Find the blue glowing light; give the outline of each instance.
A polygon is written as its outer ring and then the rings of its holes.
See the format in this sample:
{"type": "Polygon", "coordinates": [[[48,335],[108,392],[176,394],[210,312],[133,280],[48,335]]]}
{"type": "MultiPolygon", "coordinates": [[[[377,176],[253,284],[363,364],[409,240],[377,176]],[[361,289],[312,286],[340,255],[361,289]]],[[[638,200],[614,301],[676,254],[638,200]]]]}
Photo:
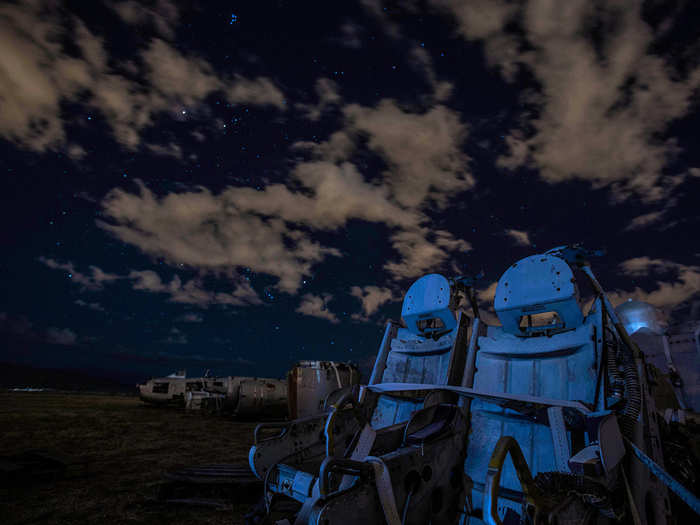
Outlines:
{"type": "Polygon", "coordinates": [[[646,323],[642,322],[634,322],[630,323],[626,326],[625,327],[627,331],[630,335],[636,332],[642,328],[643,328],[647,327],[646,323]]]}
{"type": "Polygon", "coordinates": [[[231,16],[230,25],[231,25],[238,21],[238,19],[237,15],[233,14],[231,16]]]}

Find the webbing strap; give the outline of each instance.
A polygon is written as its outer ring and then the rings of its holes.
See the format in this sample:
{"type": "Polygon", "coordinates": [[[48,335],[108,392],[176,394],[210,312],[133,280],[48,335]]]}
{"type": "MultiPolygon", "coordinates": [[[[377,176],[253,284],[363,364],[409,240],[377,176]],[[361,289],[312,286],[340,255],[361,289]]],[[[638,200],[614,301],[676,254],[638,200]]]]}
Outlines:
{"type": "Polygon", "coordinates": [[[566,473],[571,473],[568,463],[570,456],[570,451],[562,407],[549,407],[547,411],[552,438],[556,466],[558,471],[566,473]]]}
{"type": "Polygon", "coordinates": [[[320,497],[319,486],[319,482],[318,477],[314,483],[311,494],[304,502],[296,518],[294,525],[303,525],[307,524],[312,510],[314,505],[320,497]]]}
{"type": "MultiPolygon", "coordinates": [[[[376,436],[376,432],[369,424],[365,424],[365,426],[361,432],[357,444],[350,457],[350,459],[357,461],[363,461],[367,457],[368,457],[374,444],[376,436]]],[[[339,486],[340,491],[350,488],[357,478],[358,477],[346,473],[343,477],[339,486]]]]}
{"type": "Polygon", "coordinates": [[[340,389],[344,388],[343,387],[338,368],[336,363],[332,361],[331,363],[331,367],[332,367],[335,373],[336,378],[338,387],[340,389]]]}
{"type": "Polygon", "coordinates": [[[368,386],[369,390],[380,393],[397,393],[401,392],[410,393],[414,392],[443,391],[453,392],[460,396],[469,398],[478,399],[488,402],[501,405],[518,410],[518,406],[555,407],[570,408],[587,415],[592,411],[581,402],[547,398],[523,394],[517,394],[501,392],[491,392],[465,387],[447,385],[410,383],[382,383],[368,386]]]}
{"type": "Polygon", "coordinates": [[[371,456],[367,456],[365,461],[371,464],[374,470],[375,476],[375,481],[377,488],[378,494],[383,510],[387,525],[401,525],[401,521],[398,512],[389,470],[385,463],[379,457],[371,456]]]}

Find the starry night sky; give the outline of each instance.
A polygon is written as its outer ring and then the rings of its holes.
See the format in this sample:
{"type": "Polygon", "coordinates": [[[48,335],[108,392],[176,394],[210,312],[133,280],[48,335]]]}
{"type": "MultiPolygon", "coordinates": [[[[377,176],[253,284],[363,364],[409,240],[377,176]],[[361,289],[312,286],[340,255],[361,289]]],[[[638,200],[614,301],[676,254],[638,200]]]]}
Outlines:
{"type": "Polygon", "coordinates": [[[367,370],[376,352],[386,319],[399,317],[403,293],[418,276],[435,271],[449,276],[485,272],[479,295],[487,319],[497,279],[516,259],[573,241],[608,251],[593,267],[617,304],[630,297],[646,300],[668,312],[696,301],[700,287],[699,213],[700,144],[700,7],[697,2],[460,0],[324,2],[259,1],[255,2],[71,2],[27,0],[0,4],[0,158],[1,182],[0,361],[83,371],[127,382],[184,368],[194,375],[209,367],[217,374],[280,376],[298,359],[353,360],[367,370]]]}

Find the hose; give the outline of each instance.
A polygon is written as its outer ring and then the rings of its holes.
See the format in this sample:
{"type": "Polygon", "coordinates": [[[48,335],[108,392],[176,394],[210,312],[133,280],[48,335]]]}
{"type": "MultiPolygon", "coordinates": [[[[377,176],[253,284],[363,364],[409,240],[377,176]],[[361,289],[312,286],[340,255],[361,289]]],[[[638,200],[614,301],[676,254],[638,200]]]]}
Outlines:
{"type": "Polygon", "coordinates": [[[642,396],[639,377],[635,359],[630,348],[626,345],[622,345],[622,370],[625,387],[625,396],[626,400],[624,408],[621,415],[621,428],[623,432],[628,438],[632,439],[634,435],[634,428],[640,414],[642,405],[642,396]]]}
{"type": "Polygon", "coordinates": [[[620,348],[619,340],[611,329],[606,326],[605,330],[609,337],[605,339],[606,349],[607,366],[609,379],[612,387],[612,393],[615,397],[622,398],[623,392],[623,378],[620,374],[618,367],[617,358],[620,348]]]}
{"type": "Polygon", "coordinates": [[[408,513],[409,504],[415,488],[415,486],[412,486],[411,489],[408,494],[405,502],[402,514],[402,519],[401,524],[404,525],[406,524],[408,513]]]}
{"type": "Polygon", "coordinates": [[[631,439],[633,435],[634,427],[641,411],[642,398],[637,366],[631,349],[613,333],[610,329],[606,327],[611,336],[610,341],[611,346],[607,353],[607,361],[609,374],[612,380],[612,392],[614,396],[621,397],[623,393],[622,384],[624,385],[624,395],[625,403],[620,415],[621,429],[625,436],[631,439]],[[616,357],[620,357],[619,367],[616,357]]]}
{"type": "Polygon", "coordinates": [[[625,436],[632,439],[634,435],[633,431],[640,414],[642,401],[640,383],[636,362],[637,358],[643,359],[643,355],[635,343],[631,339],[625,328],[617,317],[613,308],[605,292],[597,280],[588,263],[581,264],[581,269],[586,275],[595,291],[601,297],[604,314],[608,316],[623,344],[620,346],[622,357],[622,374],[625,386],[625,406],[621,413],[621,429],[625,436]]]}

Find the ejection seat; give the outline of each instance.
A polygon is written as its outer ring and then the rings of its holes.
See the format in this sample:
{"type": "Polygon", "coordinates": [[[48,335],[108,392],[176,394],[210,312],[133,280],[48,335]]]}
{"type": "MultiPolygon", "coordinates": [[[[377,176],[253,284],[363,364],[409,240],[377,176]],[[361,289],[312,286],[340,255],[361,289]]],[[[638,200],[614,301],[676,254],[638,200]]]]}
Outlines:
{"type": "Polygon", "coordinates": [[[590,412],[600,399],[596,391],[596,379],[601,357],[601,339],[603,331],[600,302],[596,300],[588,315],[584,318],[578,300],[578,292],[572,271],[565,261],[553,255],[541,254],[525,258],[512,265],[498,281],[495,298],[495,309],[502,326],[486,326],[486,334],[479,336],[473,387],[479,394],[525,395],[537,398],[541,404],[540,421],[481,396],[473,399],[470,406],[470,426],[465,471],[472,487],[469,505],[472,517],[467,523],[480,523],[473,516],[483,516],[487,522],[493,522],[491,517],[492,494],[487,493],[487,473],[495,466],[489,463],[499,443],[501,450],[497,507],[502,514],[521,514],[521,504],[528,496],[527,487],[523,487],[523,469],[529,467],[532,473],[547,472],[571,473],[570,465],[572,437],[565,424],[565,418],[582,417],[564,401],[583,402],[582,408],[590,412]],[[504,463],[506,453],[512,442],[500,440],[505,436],[511,437],[519,446],[526,464],[511,450],[513,462],[504,463]]]}
{"type": "MultiPolygon", "coordinates": [[[[464,447],[467,428],[462,409],[452,401],[457,398],[448,393],[380,393],[364,388],[357,392],[347,392],[334,402],[327,413],[279,425],[261,425],[255,431],[255,445],[250,449],[249,460],[253,472],[264,481],[268,510],[279,496],[291,498],[302,504],[292,521],[297,524],[395,524],[455,523],[464,498],[463,475],[464,447]],[[271,429],[281,433],[264,439],[262,433],[271,429]]],[[[472,323],[464,312],[457,311],[459,288],[439,274],[430,274],[412,284],[404,299],[402,313],[406,328],[391,321],[387,325],[368,385],[395,383],[460,385],[472,323]]]]}

